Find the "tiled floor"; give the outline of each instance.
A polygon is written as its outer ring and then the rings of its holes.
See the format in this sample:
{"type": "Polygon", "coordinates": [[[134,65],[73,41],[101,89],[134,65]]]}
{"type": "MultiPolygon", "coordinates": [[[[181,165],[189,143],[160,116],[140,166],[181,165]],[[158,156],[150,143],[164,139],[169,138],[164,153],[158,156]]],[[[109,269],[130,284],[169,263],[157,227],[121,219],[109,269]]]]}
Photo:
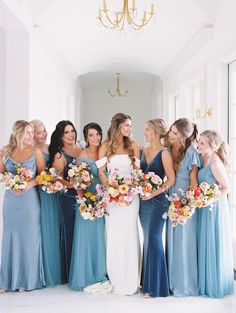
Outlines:
{"type": "Polygon", "coordinates": [[[151,298],[146,299],[140,294],[132,296],[119,296],[111,294],[107,295],[93,295],[72,291],[65,286],[59,286],[55,288],[47,288],[24,293],[10,292],[0,295],[0,312],[4,313],[88,313],[96,312],[111,313],[129,313],[133,312],[138,313],[220,313],[236,313],[236,295],[226,297],[222,299],[213,299],[205,297],[196,297],[178,298],[174,297],[160,298],[151,298]]]}

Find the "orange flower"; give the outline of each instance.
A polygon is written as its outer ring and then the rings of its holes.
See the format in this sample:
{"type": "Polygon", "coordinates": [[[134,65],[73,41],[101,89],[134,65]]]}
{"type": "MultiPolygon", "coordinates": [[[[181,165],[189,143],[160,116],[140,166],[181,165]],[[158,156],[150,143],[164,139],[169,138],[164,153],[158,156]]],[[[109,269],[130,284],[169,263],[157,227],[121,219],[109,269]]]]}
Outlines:
{"type": "Polygon", "coordinates": [[[151,184],[145,184],[143,187],[143,192],[148,193],[150,193],[152,189],[152,188],[151,184]]]}

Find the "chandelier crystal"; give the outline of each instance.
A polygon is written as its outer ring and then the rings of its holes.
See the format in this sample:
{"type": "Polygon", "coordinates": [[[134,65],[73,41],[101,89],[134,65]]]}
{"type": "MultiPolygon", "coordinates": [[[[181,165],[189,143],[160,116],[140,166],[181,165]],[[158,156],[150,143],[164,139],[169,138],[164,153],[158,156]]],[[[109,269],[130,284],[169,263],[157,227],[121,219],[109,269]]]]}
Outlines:
{"type": "Polygon", "coordinates": [[[137,10],[135,3],[135,0],[132,0],[132,5],[130,8],[129,4],[129,0],[124,0],[123,3],[123,7],[120,11],[116,11],[110,14],[108,9],[106,0],[104,0],[103,3],[103,7],[98,9],[98,15],[97,17],[103,26],[109,29],[116,29],[123,30],[125,24],[125,20],[134,30],[140,30],[146,25],[147,25],[155,13],[154,10],[154,4],[152,3],[150,7],[150,11],[148,12],[145,10],[142,15],[142,16],[139,21],[136,20],[136,16],[137,10]]]}
{"type": "Polygon", "coordinates": [[[123,95],[120,90],[120,73],[116,73],[116,89],[114,93],[113,94],[109,88],[108,90],[108,94],[112,97],[117,97],[115,96],[121,97],[125,97],[128,93],[128,91],[127,88],[123,95]]]}

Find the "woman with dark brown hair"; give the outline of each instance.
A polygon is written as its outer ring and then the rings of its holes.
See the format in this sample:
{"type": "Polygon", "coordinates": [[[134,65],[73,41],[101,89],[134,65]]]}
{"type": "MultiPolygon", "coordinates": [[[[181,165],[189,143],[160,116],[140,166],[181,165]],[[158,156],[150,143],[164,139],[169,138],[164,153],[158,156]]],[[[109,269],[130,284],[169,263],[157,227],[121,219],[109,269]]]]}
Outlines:
{"type": "MultiPolygon", "coordinates": [[[[130,295],[134,294],[138,291],[139,283],[140,253],[140,249],[138,229],[139,198],[137,194],[130,205],[126,205],[122,207],[115,203],[108,203],[108,208],[109,214],[106,218],[107,252],[107,270],[110,281],[113,286],[113,292],[122,295],[130,295]]],[[[127,176],[131,174],[135,167],[139,167],[139,162],[140,152],[138,144],[130,138],[132,127],[132,122],[130,117],[122,113],[118,113],[113,116],[108,132],[107,140],[102,144],[99,155],[100,160],[97,163],[100,179],[107,188],[108,186],[107,178],[111,175],[113,171],[119,170],[119,175],[127,176]],[[105,173],[108,172],[108,177],[105,173]]]]}
{"type": "MultiPolygon", "coordinates": [[[[199,294],[198,280],[197,253],[197,217],[195,213],[190,220],[184,225],[178,225],[174,228],[169,220],[167,222],[167,260],[169,280],[170,290],[172,294],[179,297],[186,296],[193,296],[199,294]]],[[[171,196],[175,193],[181,193],[180,189],[186,191],[189,186],[196,187],[198,183],[198,169],[200,166],[200,158],[193,144],[197,138],[197,129],[196,125],[186,118],[180,118],[173,123],[168,134],[168,140],[172,156],[174,161],[174,165],[176,173],[176,178],[175,183],[169,190],[169,195],[171,196]]]]}

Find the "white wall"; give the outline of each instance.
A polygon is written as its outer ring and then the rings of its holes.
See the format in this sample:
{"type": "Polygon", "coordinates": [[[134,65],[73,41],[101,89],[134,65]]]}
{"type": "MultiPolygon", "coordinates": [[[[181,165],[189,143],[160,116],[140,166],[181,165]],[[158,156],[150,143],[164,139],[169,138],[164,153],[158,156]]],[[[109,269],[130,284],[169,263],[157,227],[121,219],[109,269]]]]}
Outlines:
{"type": "Polygon", "coordinates": [[[40,119],[44,122],[49,134],[48,142],[50,139],[50,135],[55,128],[55,125],[61,120],[70,119],[74,124],[75,120],[75,108],[77,91],[76,90],[76,79],[68,76],[60,67],[40,46],[32,37],[30,48],[30,94],[29,115],[29,119],[40,119]]]}
{"type": "Polygon", "coordinates": [[[110,87],[112,94],[114,91],[116,86],[114,78],[115,77],[103,79],[102,74],[100,80],[98,74],[96,74],[97,78],[97,83],[91,82],[91,87],[87,81],[86,86],[81,89],[81,107],[80,111],[81,119],[81,127],[80,132],[82,135],[82,126],[89,122],[93,121],[99,123],[102,127],[105,139],[108,127],[109,127],[112,116],[116,113],[121,112],[131,116],[133,123],[133,134],[136,140],[142,145],[143,143],[143,137],[144,123],[148,120],[157,116],[157,114],[161,115],[160,104],[161,100],[160,93],[161,84],[156,77],[151,78],[148,85],[146,81],[148,73],[143,74],[143,80],[141,72],[136,74],[136,79],[130,78],[126,72],[126,78],[121,80],[120,87],[121,92],[123,92],[127,89],[128,93],[124,98],[120,97],[111,97],[107,91],[110,87]]]}

